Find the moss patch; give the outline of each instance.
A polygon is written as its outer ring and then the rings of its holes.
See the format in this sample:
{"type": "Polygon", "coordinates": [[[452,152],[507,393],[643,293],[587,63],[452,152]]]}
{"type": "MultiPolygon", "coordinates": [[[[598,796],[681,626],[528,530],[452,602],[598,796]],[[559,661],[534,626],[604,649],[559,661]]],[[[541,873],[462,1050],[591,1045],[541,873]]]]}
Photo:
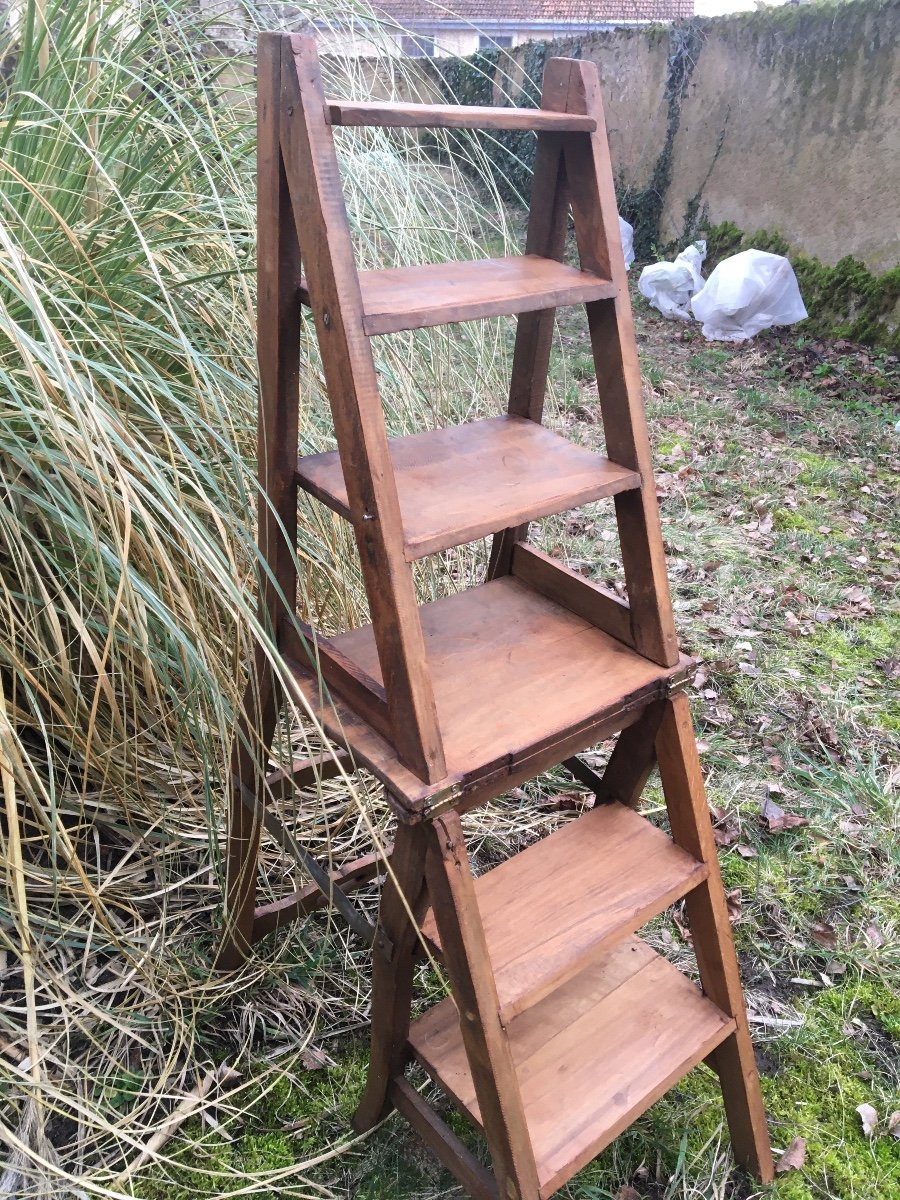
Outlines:
{"type": "Polygon", "coordinates": [[[885,1072],[866,1035],[877,1010],[897,1020],[897,1002],[884,987],[861,978],[821,993],[807,1006],[803,1028],[779,1045],[776,1075],[763,1081],[765,1097],[773,1128],[783,1130],[783,1142],[800,1135],[808,1142],[805,1168],[785,1175],[778,1183],[779,1200],[818,1200],[822,1197],[868,1197],[897,1195],[900,1188],[900,1143],[888,1136],[865,1137],[856,1109],[857,1105],[870,1102],[884,1116],[891,1110],[893,1081],[885,1072]]]}

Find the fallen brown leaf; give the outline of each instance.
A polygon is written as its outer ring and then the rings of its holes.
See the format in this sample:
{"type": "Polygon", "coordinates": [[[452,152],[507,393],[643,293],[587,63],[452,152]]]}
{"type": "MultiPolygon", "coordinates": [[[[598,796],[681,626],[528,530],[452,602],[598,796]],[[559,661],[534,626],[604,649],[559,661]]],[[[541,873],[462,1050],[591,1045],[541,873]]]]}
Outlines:
{"type": "Polygon", "coordinates": [[[786,611],[784,619],[784,626],[789,632],[795,635],[800,632],[801,622],[799,618],[791,611],[786,611]]]}
{"type": "Polygon", "coordinates": [[[865,929],[864,934],[869,944],[876,948],[882,946],[884,942],[883,936],[878,926],[873,922],[865,929]]]}
{"type": "Polygon", "coordinates": [[[784,1173],[801,1168],[805,1164],[806,1150],[806,1141],[801,1137],[795,1137],[781,1156],[776,1166],[776,1173],[784,1173]]]}
{"type": "Polygon", "coordinates": [[[693,944],[693,939],[689,926],[681,918],[677,911],[673,913],[673,921],[680,934],[686,943],[693,944]]]}
{"type": "Polygon", "coordinates": [[[740,826],[738,816],[719,806],[711,806],[711,814],[713,825],[713,833],[716,844],[721,848],[727,847],[734,843],[740,835],[740,826]]]}
{"type": "Polygon", "coordinates": [[[863,588],[857,585],[846,589],[841,593],[847,603],[840,606],[839,611],[849,615],[862,616],[873,615],[875,610],[872,600],[863,588]]]}
{"type": "Polygon", "coordinates": [[[327,1053],[320,1048],[311,1045],[306,1047],[301,1057],[302,1065],[309,1070],[315,1070],[327,1067],[333,1067],[336,1065],[333,1059],[329,1057],[327,1053]]]}
{"type": "Polygon", "coordinates": [[[760,815],[770,832],[778,832],[797,827],[808,825],[808,819],[787,812],[768,797],[761,806],[760,815]]]}
{"type": "Polygon", "coordinates": [[[813,939],[819,946],[832,951],[836,945],[836,939],[835,932],[832,926],[826,923],[817,923],[812,925],[810,931],[813,939]]]}
{"type": "Polygon", "coordinates": [[[615,1200],[641,1200],[641,1197],[637,1190],[629,1185],[623,1185],[617,1192],[615,1196],[615,1200]]]}
{"type": "Polygon", "coordinates": [[[542,811],[578,811],[593,807],[595,797],[587,793],[571,790],[552,794],[542,798],[538,803],[537,807],[542,811]]]}
{"type": "Polygon", "coordinates": [[[746,844],[738,844],[735,848],[738,854],[745,859],[750,859],[758,857],[758,853],[755,848],[746,844]]]}

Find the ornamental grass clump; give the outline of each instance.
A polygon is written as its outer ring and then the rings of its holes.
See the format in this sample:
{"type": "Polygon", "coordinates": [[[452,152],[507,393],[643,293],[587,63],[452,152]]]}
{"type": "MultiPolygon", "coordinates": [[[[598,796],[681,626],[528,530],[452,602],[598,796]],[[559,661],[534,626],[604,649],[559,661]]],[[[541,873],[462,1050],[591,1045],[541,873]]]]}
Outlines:
{"type": "MultiPolygon", "coordinates": [[[[217,11],[214,31],[203,7],[176,0],[32,2],[7,16],[2,51],[0,165],[0,841],[5,886],[0,893],[0,1195],[130,1195],[146,1172],[164,1179],[178,1151],[160,1135],[182,1123],[225,1140],[250,1103],[274,1087],[290,1054],[303,1046],[315,1024],[359,1013],[364,997],[350,954],[317,975],[315,942],[301,928],[263,944],[242,973],[225,981],[210,971],[221,913],[221,854],[229,749],[249,661],[273,648],[255,613],[260,564],[255,547],[254,117],[252,55],[255,28],[277,26],[280,9],[217,11]],[[269,1060],[259,1048],[274,1039],[280,1053],[269,1060]]],[[[453,165],[437,165],[418,142],[364,130],[341,136],[351,220],[364,263],[475,255],[506,240],[453,165]]],[[[383,339],[378,351],[389,425],[394,432],[476,416],[501,389],[507,343],[495,327],[474,324],[383,339]]],[[[345,527],[311,503],[301,506],[298,554],[303,611],[331,629],[363,620],[365,607],[345,527]]],[[[295,812],[295,833],[323,859],[362,851],[387,821],[379,797],[333,781],[295,812]]],[[[205,1193],[308,1194],[302,1160],[287,1167],[210,1169],[202,1180],[205,1193]]],[[[330,446],[330,423],[311,331],[303,324],[301,450],[330,446]]],[[[422,593],[468,579],[478,557],[461,552],[420,573],[422,593]]],[[[351,62],[329,61],[335,93],[366,96],[366,75],[351,62]]],[[[283,754],[318,738],[308,714],[292,713],[278,743],[283,754]]],[[[264,876],[273,895],[296,882],[282,855],[266,843],[264,876]]],[[[290,8],[293,27],[305,15],[322,23],[350,6],[324,1],[290,8]]]]}

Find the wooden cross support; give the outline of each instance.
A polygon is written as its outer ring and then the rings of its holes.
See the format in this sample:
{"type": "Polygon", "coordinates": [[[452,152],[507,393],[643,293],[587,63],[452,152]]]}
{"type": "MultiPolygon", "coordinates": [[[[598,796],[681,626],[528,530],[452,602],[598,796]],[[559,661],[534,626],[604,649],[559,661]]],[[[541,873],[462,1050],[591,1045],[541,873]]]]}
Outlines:
{"type": "Polygon", "coordinates": [[[683,683],[692,664],[678,654],[600,91],[592,63],[550,59],[539,110],[359,103],[326,99],[312,38],[264,33],[259,41],[259,541],[267,570],[259,604],[282,656],[281,685],[313,713],[338,751],[267,775],[268,752],[284,695],[264,654],[254,665],[233,755],[223,967],[237,966],[257,939],[318,906],[333,905],[373,947],[372,1043],[368,1083],[354,1123],[367,1130],[396,1108],[477,1200],[546,1200],[690,1069],[706,1061],[718,1072],[735,1158],[764,1182],[774,1173],[729,920],[683,683]],[[537,139],[531,211],[523,256],[361,272],[357,270],[334,143],[342,127],[533,129],[537,139]],[[507,413],[455,427],[388,439],[371,347],[375,335],[499,315],[518,314],[507,413]],[[398,819],[393,850],[327,872],[278,820],[278,804],[296,788],[360,769],[380,779],[398,819]],[[298,620],[294,544],[300,488],[353,525],[372,623],[327,639],[298,620]],[[593,809],[476,879],[472,871],[460,816],[561,763],[595,794],[593,809]],[[569,442],[541,424],[556,307],[586,305],[607,457],[569,442]],[[529,526],[543,518],[606,497],[615,505],[628,601],[591,582],[528,543],[529,526]],[[297,459],[300,305],[314,316],[338,450],[297,459]],[[492,534],[489,579],[481,585],[420,606],[411,573],[414,560],[492,534]],[[703,988],[698,988],[637,936],[641,926],[683,898],[703,988]],[[302,867],[313,883],[285,900],[255,907],[257,854],[264,827],[302,867]],[[404,1077],[413,1058],[485,1135],[494,1170],[485,1169],[404,1077]],[[443,961],[453,993],[412,1022],[413,972],[423,947],[443,961]],[[377,874],[385,875],[377,930],[352,906],[345,892],[377,874]],[[640,798],[653,767],[659,767],[671,836],[639,814],[640,798]],[[577,756],[612,736],[618,738],[602,776],[577,756]],[[571,213],[579,267],[561,262],[571,213]]]}

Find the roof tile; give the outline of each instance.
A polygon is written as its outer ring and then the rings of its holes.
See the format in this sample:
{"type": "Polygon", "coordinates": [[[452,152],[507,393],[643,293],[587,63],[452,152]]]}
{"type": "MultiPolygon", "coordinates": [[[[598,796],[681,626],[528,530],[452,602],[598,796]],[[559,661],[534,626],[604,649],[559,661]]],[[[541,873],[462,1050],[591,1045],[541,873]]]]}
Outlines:
{"type": "Polygon", "coordinates": [[[433,24],[449,21],[465,21],[477,26],[480,22],[530,24],[600,24],[615,21],[666,21],[687,19],[694,15],[694,0],[444,0],[372,0],[372,6],[377,15],[387,17],[401,24],[433,24]]]}

